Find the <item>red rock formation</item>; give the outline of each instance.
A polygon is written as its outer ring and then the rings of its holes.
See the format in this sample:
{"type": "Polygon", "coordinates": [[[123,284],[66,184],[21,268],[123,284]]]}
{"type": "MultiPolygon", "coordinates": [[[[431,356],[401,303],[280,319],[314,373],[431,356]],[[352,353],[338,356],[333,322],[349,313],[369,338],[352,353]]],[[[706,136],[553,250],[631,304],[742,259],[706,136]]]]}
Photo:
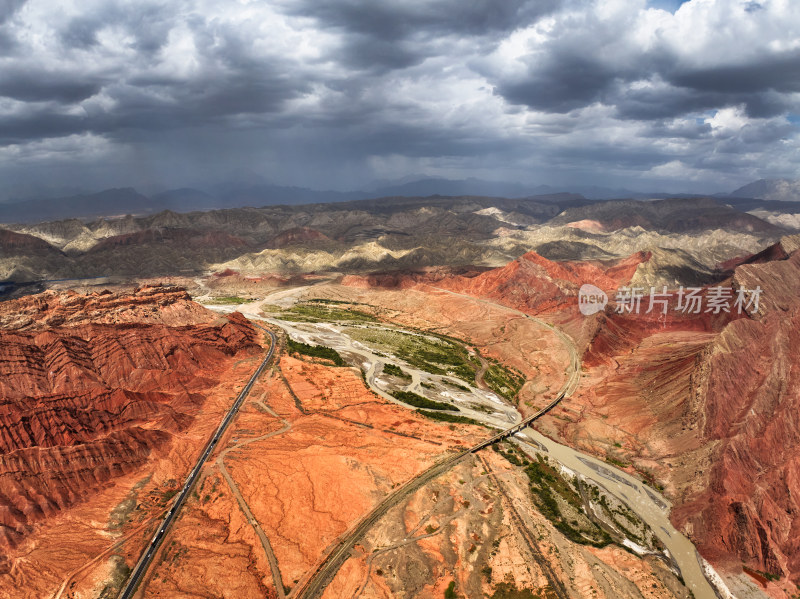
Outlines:
{"type": "Polygon", "coordinates": [[[556,425],[560,435],[587,447],[601,440],[596,448],[602,455],[617,437],[603,438],[602,434],[625,434],[642,454],[630,456],[634,463],[658,465],[676,490],[674,520],[688,531],[703,555],[718,565],[739,569],[742,564],[800,582],[800,361],[800,249],[788,253],[783,245],[738,266],[732,278],[720,284],[733,290],[762,288],[758,312],[685,315],[670,308],[667,314],[616,314],[612,303],[603,313],[576,321],[575,296],[581,283],[591,282],[610,292],[627,282],[638,264],[649,258],[639,253],[617,264],[551,262],[532,252],[504,267],[470,277],[451,277],[435,282],[435,286],[492,300],[532,313],[546,313],[574,330],[584,354],[584,368],[593,383],[565,404],[572,416],[588,409],[591,415],[556,425]]]}
{"type": "Polygon", "coordinates": [[[786,259],[781,259],[762,264],[747,264],[737,267],[733,279],[734,288],[754,289],[759,286],[763,291],[759,303],[759,315],[774,313],[788,313],[793,311],[800,301],[800,251],[796,251],[786,259]]]}
{"type": "Polygon", "coordinates": [[[58,250],[45,241],[32,235],[18,233],[4,229],[0,229],[0,248],[5,252],[13,253],[22,252],[45,252],[60,253],[58,250]]]}
{"type": "Polygon", "coordinates": [[[589,282],[608,292],[615,290],[630,280],[639,264],[648,261],[650,254],[642,251],[609,265],[591,262],[553,262],[534,252],[529,252],[504,267],[492,270],[471,278],[457,277],[441,281],[438,285],[443,288],[471,295],[489,297],[503,304],[531,313],[541,313],[562,309],[570,304],[575,305],[575,298],[581,285],[589,282]]]}
{"type": "Polygon", "coordinates": [[[187,429],[204,398],[203,392],[217,383],[216,377],[233,356],[257,351],[257,332],[238,314],[223,318],[191,302],[183,289],[147,287],[130,294],[104,293],[87,295],[45,293],[0,305],[0,543],[16,543],[30,530],[32,524],[90,496],[110,480],[141,467],[153,452],[165,448],[174,433],[187,429]]]}
{"type": "Polygon", "coordinates": [[[779,242],[770,246],[755,254],[751,254],[733,258],[722,262],[716,266],[719,270],[731,274],[737,266],[752,264],[761,264],[788,259],[791,254],[800,247],[800,235],[793,235],[781,238],[779,242]]]}
{"type": "Polygon", "coordinates": [[[583,367],[592,382],[565,404],[573,410],[598,410],[589,417],[557,427],[561,436],[602,453],[620,431],[629,439],[632,463],[671,464],[663,473],[677,491],[673,520],[688,533],[702,554],[716,565],[740,573],[741,564],[798,582],[800,578],[800,362],[800,251],[789,255],[773,251],[774,261],[739,265],[731,279],[720,284],[734,290],[762,288],[759,309],[748,314],[683,314],[670,308],[665,317],[658,314],[617,314],[611,305],[596,317],[580,321],[585,344],[583,367]]]}
{"type": "Polygon", "coordinates": [[[365,275],[345,275],[342,279],[342,284],[347,286],[368,289],[374,288],[395,289],[411,288],[420,284],[428,284],[437,285],[444,280],[456,277],[468,279],[488,271],[490,268],[474,266],[457,266],[453,267],[442,266],[425,268],[413,271],[403,270],[376,272],[365,275]]]}
{"type": "Polygon", "coordinates": [[[705,412],[704,439],[716,444],[708,488],[679,508],[674,517],[681,523],[690,523],[702,553],[723,560],[737,559],[754,568],[780,576],[789,575],[795,583],[800,582],[800,362],[800,301],[797,296],[797,282],[800,278],[800,253],[796,252],[786,260],[737,268],[734,280],[750,288],[758,284],[764,290],[757,320],[743,319],[730,323],[707,351],[702,371],[705,375],[698,392],[705,412]]]}
{"type": "Polygon", "coordinates": [[[593,320],[585,319],[584,333],[588,333],[583,357],[584,367],[593,367],[613,360],[615,355],[631,351],[645,339],[655,334],[679,332],[708,333],[722,331],[727,324],[736,319],[746,317],[746,314],[738,314],[734,309],[732,313],[721,312],[717,315],[703,311],[697,314],[680,312],[675,307],[677,297],[674,292],[665,316],[658,308],[647,315],[648,302],[646,298],[642,301],[640,313],[621,313],[617,311],[613,302],[604,312],[599,313],[593,320]]]}
{"type": "Polygon", "coordinates": [[[169,326],[202,324],[213,318],[213,314],[194,302],[183,288],[157,286],[138,287],[132,294],[116,294],[106,290],[85,295],[72,291],[62,293],[48,292],[25,297],[11,303],[0,304],[0,328],[7,330],[46,330],[53,327],[81,325],[90,322],[97,324],[146,323],[157,323],[169,326]]]}

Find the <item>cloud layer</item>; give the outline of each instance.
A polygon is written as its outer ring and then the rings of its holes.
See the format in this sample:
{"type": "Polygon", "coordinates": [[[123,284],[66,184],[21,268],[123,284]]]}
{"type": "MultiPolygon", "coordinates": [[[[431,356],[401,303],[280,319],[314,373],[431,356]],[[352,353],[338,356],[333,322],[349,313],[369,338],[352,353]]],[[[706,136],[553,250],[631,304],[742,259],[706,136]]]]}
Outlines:
{"type": "Polygon", "coordinates": [[[0,174],[13,187],[41,181],[87,187],[106,184],[192,184],[244,167],[279,182],[320,187],[360,186],[372,179],[421,174],[457,177],[471,176],[563,185],[592,183],[668,189],[726,189],[759,177],[798,177],[798,115],[800,111],[800,4],[793,0],[692,0],[685,2],[618,0],[473,0],[292,0],[244,1],[0,0],[0,174]]]}

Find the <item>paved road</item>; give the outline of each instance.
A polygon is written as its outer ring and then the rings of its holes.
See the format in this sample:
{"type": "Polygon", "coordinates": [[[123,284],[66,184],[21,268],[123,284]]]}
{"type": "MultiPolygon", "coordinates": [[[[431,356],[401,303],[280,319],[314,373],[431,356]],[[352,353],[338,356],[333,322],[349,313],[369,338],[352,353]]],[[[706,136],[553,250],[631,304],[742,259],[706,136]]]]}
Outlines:
{"type": "Polygon", "coordinates": [[[67,588],[78,575],[92,566],[96,564],[102,559],[108,557],[112,552],[117,550],[134,537],[158,520],[158,517],[152,517],[137,527],[125,534],[124,536],[90,560],[69,574],[51,599],[61,599],[67,588]]]}
{"type": "Polygon", "coordinates": [[[276,337],[271,331],[259,326],[263,330],[269,334],[271,339],[271,345],[265,357],[237,398],[219,426],[187,478],[185,483],[171,507],[140,558],[118,599],[130,599],[146,573],[166,535],[169,528],[174,521],[190,493],[203,467],[216,447],[258,378],[272,359],[277,343],[276,337]]]}
{"type": "MultiPolygon", "coordinates": [[[[580,380],[580,364],[577,352],[571,339],[559,331],[553,329],[541,320],[528,317],[551,330],[564,342],[571,357],[567,379],[558,394],[548,405],[509,428],[505,429],[470,448],[447,458],[428,469],[396,489],[378,504],[348,533],[339,539],[320,564],[289,594],[295,599],[309,599],[320,597],[327,586],[350,555],[356,543],[392,508],[431,481],[442,475],[465,457],[501,440],[514,435],[548,412],[564,398],[573,392],[580,380]]],[[[368,383],[372,384],[371,378],[367,377],[368,383]]]]}
{"type": "MultiPolygon", "coordinates": [[[[716,596],[701,568],[700,559],[690,541],[673,528],[669,520],[669,507],[660,496],[641,484],[638,480],[606,464],[589,466],[585,461],[596,462],[583,454],[543,437],[530,428],[526,429],[528,425],[556,406],[562,398],[574,392],[580,381],[580,363],[577,351],[571,339],[562,332],[539,319],[512,308],[470,296],[463,296],[471,300],[488,304],[495,308],[507,310],[547,328],[560,339],[570,355],[570,363],[567,370],[568,377],[558,396],[540,411],[478,444],[435,465],[390,494],[368,514],[344,537],[340,539],[314,571],[293,590],[291,597],[318,597],[350,555],[353,547],[386,512],[418,489],[447,471],[466,456],[500,440],[522,432],[522,438],[517,437],[517,442],[526,446],[525,441],[547,452],[554,458],[573,470],[582,474],[616,496],[647,522],[665,544],[689,586],[698,598],[711,599],[716,596]]],[[[371,355],[372,366],[366,377],[368,384],[383,397],[387,395],[374,386],[374,373],[378,359],[371,355]]],[[[442,289],[438,290],[453,295],[464,295],[442,289]]],[[[285,328],[287,323],[273,322],[285,328]]],[[[386,399],[397,401],[391,395],[386,399]]],[[[366,352],[355,350],[363,356],[366,352]]],[[[534,449],[527,445],[526,450],[534,449]]]]}
{"type": "MultiPolygon", "coordinates": [[[[516,439],[528,453],[535,453],[535,448],[544,448],[548,454],[562,464],[598,484],[614,495],[649,525],[656,535],[665,545],[681,573],[687,586],[698,599],[716,599],[717,595],[704,572],[704,564],[691,541],[674,528],[669,519],[669,507],[663,498],[633,477],[607,464],[598,464],[598,460],[564,445],[558,443],[542,435],[533,429],[529,429],[516,439]],[[533,441],[532,446],[524,441],[533,441]]],[[[545,322],[515,309],[486,300],[437,288],[440,291],[459,296],[507,310],[547,326],[545,322]]],[[[561,331],[552,327],[553,332],[561,338],[570,353],[573,371],[577,371],[578,358],[574,343],[561,331]]],[[[578,379],[573,382],[575,389],[579,383],[578,379]]]]}
{"type": "Polygon", "coordinates": [[[550,404],[535,414],[528,417],[518,424],[497,434],[468,449],[447,458],[410,480],[387,496],[366,515],[352,531],[340,539],[334,548],[306,581],[296,588],[292,595],[295,599],[319,597],[349,556],[355,544],[393,507],[408,497],[426,484],[442,475],[465,457],[500,440],[515,434],[552,409],[566,395],[563,390],[550,404]]]}

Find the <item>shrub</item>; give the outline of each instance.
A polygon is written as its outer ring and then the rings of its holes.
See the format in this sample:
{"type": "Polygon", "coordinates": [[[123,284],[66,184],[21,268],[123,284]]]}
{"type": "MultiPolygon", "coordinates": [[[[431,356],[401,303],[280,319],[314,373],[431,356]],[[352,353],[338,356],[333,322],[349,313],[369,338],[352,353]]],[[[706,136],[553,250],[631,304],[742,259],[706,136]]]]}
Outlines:
{"type": "Polygon", "coordinates": [[[412,392],[404,391],[395,391],[393,394],[395,398],[407,404],[417,408],[422,408],[432,410],[457,410],[457,408],[447,403],[434,401],[412,392]]]}
{"type": "Polygon", "coordinates": [[[411,379],[411,376],[399,367],[394,364],[386,363],[383,367],[383,372],[388,375],[397,377],[405,379],[411,379]]]}
{"type": "Polygon", "coordinates": [[[287,345],[287,349],[291,352],[314,357],[330,360],[337,366],[344,366],[345,362],[335,350],[331,348],[323,346],[314,346],[289,339],[287,345]]]}

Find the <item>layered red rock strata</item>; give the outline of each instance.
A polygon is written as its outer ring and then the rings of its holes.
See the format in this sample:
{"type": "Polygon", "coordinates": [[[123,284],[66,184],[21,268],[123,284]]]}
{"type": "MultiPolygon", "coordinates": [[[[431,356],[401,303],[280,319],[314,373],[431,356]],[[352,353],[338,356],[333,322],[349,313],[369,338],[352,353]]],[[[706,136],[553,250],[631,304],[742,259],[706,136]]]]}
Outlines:
{"type": "Polygon", "coordinates": [[[218,375],[234,355],[249,355],[259,350],[257,332],[240,314],[221,317],[193,303],[183,289],[151,287],[124,294],[107,292],[88,295],[48,293],[0,304],[0,545],[13,546],[32,530],[33,524],[89,497],[115,478],[141,467],[156,450],[165,449],[175,434],[188,428],[204,398],[204,392],[218,383],[218,375]]]}

